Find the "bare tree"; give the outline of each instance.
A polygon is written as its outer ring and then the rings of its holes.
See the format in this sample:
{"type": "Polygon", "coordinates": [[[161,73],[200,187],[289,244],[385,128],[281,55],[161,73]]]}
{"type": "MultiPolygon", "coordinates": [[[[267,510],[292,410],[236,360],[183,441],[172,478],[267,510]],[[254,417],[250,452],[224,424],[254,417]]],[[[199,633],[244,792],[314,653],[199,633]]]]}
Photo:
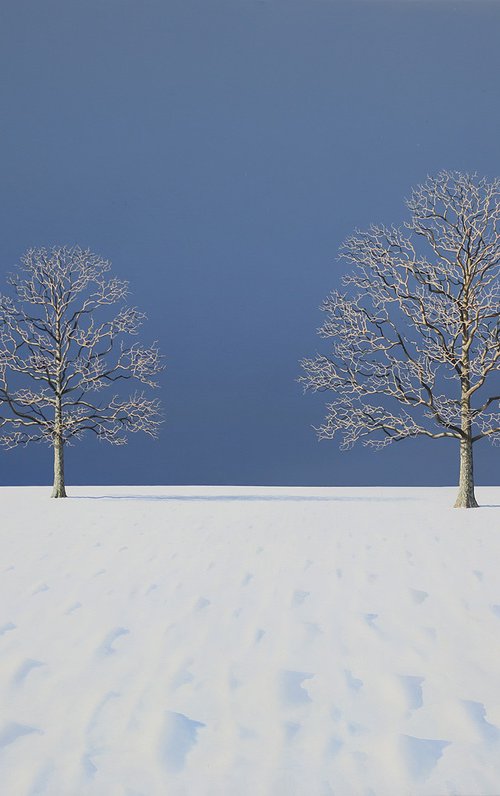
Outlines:
{"type": "Polygon", "coordinates": [[[451,438],[460,442],[459,491],[455,507],[476,507],[473,470],[473,444],[484,438],[500,443],[500,180],[479,179],[474,175],[443,171],[412,191],[407,203],[411,216],[404,229],[375,225],[346,239],[340,256],[355,268],[343,278],[346,292],[333,291],[321,307],[327,317],[318,334],[331,341],[330,352],[301,362],[306,374],[300,379],[308,390],[334,392],[324,423],[317,430],[320,439],[329,439],[339,432],[344,450],[360,440],[376,449],[408,437],[451,438]]]}
{"type": "Polygon", "coordinates": [[[128,433],[143,432],[155,438],[161,422],[158,399],[148,399],[141,391],[122,399],[116,391],[120,381],[129,380],[152,387],[157,386],[154,378],[162,368],[161,357],[156,344],[146,347],[136,342],[128,343],[126,338],[137,335],[145,315],[133,307],[123,306],[113,311],[112,306],[124,300],[128,292],[128,283],[108,274],[111,266],[108,261],[88,250],[66,246],[49,249],[33,248],[26,252],[16,273],[7,277],[14,296],[0,295],[0,443],[7,449],[33,442],[46,442],[54,448],[54,481],[52,497],[66,497],[64,471],[64,447],[88,432],[115,445],[125,444],[128,433]],[[105,401],[100,396],[111,391],[105,401]]]}

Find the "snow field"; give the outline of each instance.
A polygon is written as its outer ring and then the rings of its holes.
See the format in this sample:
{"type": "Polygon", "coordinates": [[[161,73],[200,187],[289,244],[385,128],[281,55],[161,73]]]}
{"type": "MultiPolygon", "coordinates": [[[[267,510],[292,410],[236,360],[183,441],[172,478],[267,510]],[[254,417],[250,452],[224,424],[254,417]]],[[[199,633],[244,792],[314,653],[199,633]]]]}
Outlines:
{"type": "Polygon", "coordinates": [[[455,489],[163,487],[70,488],[71,499],[53,502],[46,488],[2,488],[0,494],[2,508],[0,614],[0,792],[9,796],[339,796],[495,795],[500,788],[500,578],[500,488],[477,489],[482,510],[452,510],[455,489]]]}

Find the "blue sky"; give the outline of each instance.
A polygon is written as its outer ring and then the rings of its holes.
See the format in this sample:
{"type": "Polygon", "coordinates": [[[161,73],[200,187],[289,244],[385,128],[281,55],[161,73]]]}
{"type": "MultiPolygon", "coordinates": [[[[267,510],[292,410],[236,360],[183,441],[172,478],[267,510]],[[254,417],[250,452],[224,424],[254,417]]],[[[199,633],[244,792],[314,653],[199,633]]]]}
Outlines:
{"type": "MultiPolygon", "coordinates": [[[[127,450],[87,442],[67,451],[67,481],[73,483],[395,484],[456,483],[458,460],[453,442],[405,441],[377,454],[360,447],[342,454],[335,442],[318,443],[310,425],[320,423],[324,399],[301,395],[298,360],[318,350],[319,302],[338,285],[342,269],[336,258],[339,244],[355,228],[374,222],[401,223],[405,218],[404,199],[412,186],[443,167],[499,176],[500,107],[498,87],[500,2],[471,2],[335,2],[308,0],[43,0],[18,0],[0,5],[1,106],[2,110],[0,207],[2,220],[1,268],[2,278],[28,246],[80,243],[113,260],[115,273],[130,280],[134,301],[149,314],[143,338],[159,340],[168,362],[161,390],[167,421],[158,443],[133,438],[127,450]]],[[[0,454],[2,483],[45,483],[51,480],[50,450],[38,447],[0,454]]],[[[475,448],[478,483],[498,481],[498,450],[482,442],[475,448]]]]}

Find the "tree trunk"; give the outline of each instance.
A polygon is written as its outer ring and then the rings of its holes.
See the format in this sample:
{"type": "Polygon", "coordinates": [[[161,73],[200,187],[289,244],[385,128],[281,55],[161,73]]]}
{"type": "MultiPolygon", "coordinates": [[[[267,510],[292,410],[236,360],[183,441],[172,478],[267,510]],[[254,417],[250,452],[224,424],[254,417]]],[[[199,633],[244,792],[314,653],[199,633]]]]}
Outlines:
{"type": "Polygon", "coordinates": [[[460,457],[459,490],[454,508],[473,508],[478,507],[474,492],[473,457],[472,428],[470,397],[470,349],[472,342],[472,337],[470,332],[469,311],[469,292],[468,287],[464,291],[464,305],[461,312],[462,328],[462,367],[460,380],[461,384],[461,426],[462,436],[460,440],[460,457]]]}
{"type": "Polygon", "coordinates": [[[460,440],[460,461],[459,492],[454,507],[457,508],[473,508],[478,507],[474,492],[473,457],[473,449],[469,408],[468,401],[467,406],[462,409],[462,429],[466,436],[460,440]]]}
{"type": "Polygon", "coordinates": [[[54,451],[54,482],[51,497],[56,498],[63,498],[67,497],[65,489],[64,466],[64,442],[62,432],[62,410],[60,396],[56,398],[55,420],[55,427],[53,447],[54,451]]]}
{"type": "Polygon", "coordinates": [[[65,489],[64,468],[64,445],[60,433],[54,437],[54,482],[51,497],[56,498],[63,498],[67,497],[65,489]]]}
{"type": "Polygon", "coordinates": [[[473,508],[478,507],[474,491],[473,460],[473,450],[470,435],[466,439],[462,439],[460,443],[460,466],[459,489],[458,495],[455,504],[455,508],[473,508]]]}
{"type": "Polygon", "coordinates": [[[56,379],[55,402],[54,431],[53,443],[54,455],[54,481],[51,497],[56,498],[66,498],[64,471],[64,448],[61,375],[62,368],[61,329],[61,312],[57,307],[56,320],[56,328],[55,332],[56,340],[56,379]]]}

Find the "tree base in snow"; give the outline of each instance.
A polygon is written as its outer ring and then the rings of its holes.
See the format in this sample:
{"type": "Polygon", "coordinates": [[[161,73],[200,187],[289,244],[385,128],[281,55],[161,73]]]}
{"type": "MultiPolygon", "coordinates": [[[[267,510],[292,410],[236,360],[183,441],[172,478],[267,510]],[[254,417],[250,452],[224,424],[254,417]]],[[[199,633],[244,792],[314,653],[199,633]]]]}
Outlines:
{"type": "Polygon", "coordinates": [[[479,507],[474,494],[462,494],[460,492],[454,505],[454,508],[475,508],[479,507]]]}
{"type": "Polygon", "coordinates": [[[53,498],[65,498],[67,497],[66,492],[64,487],[60,488],[58,488],[54,487],[52,491],[51,496],[53,498]]]}

